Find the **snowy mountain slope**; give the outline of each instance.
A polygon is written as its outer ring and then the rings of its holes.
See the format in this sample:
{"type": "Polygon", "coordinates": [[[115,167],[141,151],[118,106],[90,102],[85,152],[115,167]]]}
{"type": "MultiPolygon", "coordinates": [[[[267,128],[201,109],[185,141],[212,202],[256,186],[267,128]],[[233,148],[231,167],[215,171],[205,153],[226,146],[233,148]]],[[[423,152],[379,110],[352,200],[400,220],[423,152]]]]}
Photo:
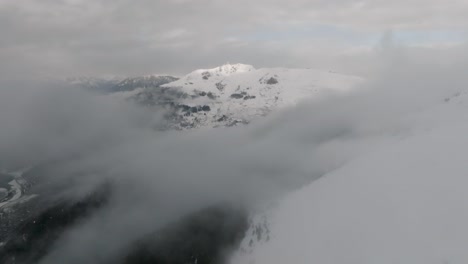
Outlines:
{"type": "Polygon", "coordinates": [[[252,66],[243,64],[227,64],[216,68],[203,70],[197,70],[174,82],[163,85],[161,87],[177,89],[184,95],[178,103],[183,106],[178,114],[187,127],[215,126],[232,125],[239,123],[247,123],[276,109],[291,106],[303,100],[332,92],[346,92],[363,80],[359,77],[349,76],[311,69],[298,69],[272,68],[256,69],[252,66]]]}
{"type": "MultiPolygon", "coordinates": [[[[256,215],[239,251],[231,259],[231,264],[250,263],[260,264],[273,263],[285,263],[304,264],[309,263],[348,264],[397,263],[405,264],[450,263],[466,263],[468,259],[466,248],[468,244],[468,197],[465,192],[468,181],[466,173],[468,137],[468,93],[467,89],[456,91],[443,85],[443,89],[438,89],[436,100],[420,100],[416,97],[411,97],[411,107],[401,106],[405,110],[393,116],[384,116],[379,129],[375,129],[376,119],[369,123],[364,122],[360,129],[373,126],[372,131],[365,131],[366,137],[384,137],[384,140],[356,141],[352,144],[365,144],[369,148],[361,153],[354,152],[343,166],[331,171],[318,180],[289,195],[267,214],[256,215]],[[259,237],[257,233],[268,234],[259,237]]],[[[416,93],[422,97],[434,91],[425,87],[416,93]]],[[[385,108],[393,105],[382,103],[380,107],[385,108]]],[[[346,139],[335,139],[335,145],[346,139]]]]}

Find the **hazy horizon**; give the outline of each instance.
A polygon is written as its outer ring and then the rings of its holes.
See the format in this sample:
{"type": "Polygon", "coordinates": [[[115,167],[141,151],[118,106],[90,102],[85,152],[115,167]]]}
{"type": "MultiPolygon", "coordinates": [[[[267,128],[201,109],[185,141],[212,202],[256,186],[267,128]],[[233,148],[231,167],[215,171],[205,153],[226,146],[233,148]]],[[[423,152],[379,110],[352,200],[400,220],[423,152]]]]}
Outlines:
{"type": "Polygon", "coordinates": [[[411,46],[421,53],[434,52],[450,52],[466,42],[468,21],[463,10],[468,9],[468,3],[461,1],[444,2],[435,0],[429,2],[420,0],[374,1],[351,0],[317,1],[296,0],[292,1],[266,0],[249,1],[207,0],[198,1],[188,0],[140,1],[120,0],[116,1],[102,0],[90,1],[80,0],[18,1],[0,0],[1,28],[4,36],[0,42],[0,78],[21,78],[25,75],[37,77],[96,76],[128,76],[158,74],[182,75],[199,68],[210,68],[229,62],[252,64],[256,67],[318,68],[351,74],[366,75],[378,64],[380,48],[390,35],[396,45],[411,46]]]}

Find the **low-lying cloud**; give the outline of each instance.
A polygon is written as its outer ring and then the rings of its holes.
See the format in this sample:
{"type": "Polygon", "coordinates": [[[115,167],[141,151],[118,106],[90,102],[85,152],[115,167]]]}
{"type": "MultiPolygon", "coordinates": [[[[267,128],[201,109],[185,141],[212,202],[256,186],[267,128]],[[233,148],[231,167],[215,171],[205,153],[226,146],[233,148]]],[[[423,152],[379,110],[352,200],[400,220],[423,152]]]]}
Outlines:
{"type": "Polygon", "coordinates": [[[156,131],[151,128],[158,120],[158,114],[103,96],[97,96],[60,84],[48,85],[5,83],[0,91],[0,154],[6,166],[14,167],[35,165],[60,160],[60,173],[49,175],[54,181],[71,183],[56,198],[78,199],[104,182],[112,182],[113,192],[109,205],[64,233],[43,263],[95,263],[99,259],[113,259],[121,250],[146,233],[156,230],[186,214],[211,205],[227,202],[253,211],[276,200],[285,193],[298,188],[370,150],[388,144],[418,129],[426,129],[423,121],[413,122],[411,114],[425,109],[429,105],[444,103],[444,99],[463,90],[468,81],[464,71],[464,63],[454,62],[442,64],[430,57],[416,59],[405,54],[412,49],[390,49],[379,74],[348,95],[329,95],[309,101],[246,126],[192,131],[156,131]]]}

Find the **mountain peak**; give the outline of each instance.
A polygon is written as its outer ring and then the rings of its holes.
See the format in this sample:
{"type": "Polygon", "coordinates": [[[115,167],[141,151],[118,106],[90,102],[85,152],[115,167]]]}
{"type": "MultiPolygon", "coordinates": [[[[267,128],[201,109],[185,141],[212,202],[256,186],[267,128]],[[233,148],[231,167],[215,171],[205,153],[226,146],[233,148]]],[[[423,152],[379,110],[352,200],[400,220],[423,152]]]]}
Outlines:
{"type": "Polygon", "coordinates": [[[251,65],[245,64],[240,63],[234,64],[227,63],[217,68],[218,72],[224,73],[227,75],[234,73],[247,72],[254,70],[256,69],[251,65]]]}
{"type": "Polygon", "coordinates": [[[214,68],[208,69],[200,69],[195,71],[190,74],[189,75],[193,77],[200,76],[205,79],[206,79],[212,76],[228,76],[239,73],[242,73],[254,71],[256,69],[251,65],[238,63],[236,64],[232,64],[228,63],[214,68]]]}

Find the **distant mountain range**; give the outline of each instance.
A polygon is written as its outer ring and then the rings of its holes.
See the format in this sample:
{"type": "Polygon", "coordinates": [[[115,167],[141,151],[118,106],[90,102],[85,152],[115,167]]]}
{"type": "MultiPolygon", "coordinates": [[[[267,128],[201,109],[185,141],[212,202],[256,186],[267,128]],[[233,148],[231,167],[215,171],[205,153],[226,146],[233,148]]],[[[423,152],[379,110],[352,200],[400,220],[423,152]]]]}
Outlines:
{"type": "Polygon", "coordinates": [[[147,76],[135,77],[117,78],[119,77],[111,78],[81,77],[72,77],[65,79],[68,83],[84,88],[88,90],[103,93],[128,92],[133,91],[139,88],[152,88],[161,86],[161,85],[176,81],[179,78],[171,76],[164,76],[151,75],[147,76]]]}

